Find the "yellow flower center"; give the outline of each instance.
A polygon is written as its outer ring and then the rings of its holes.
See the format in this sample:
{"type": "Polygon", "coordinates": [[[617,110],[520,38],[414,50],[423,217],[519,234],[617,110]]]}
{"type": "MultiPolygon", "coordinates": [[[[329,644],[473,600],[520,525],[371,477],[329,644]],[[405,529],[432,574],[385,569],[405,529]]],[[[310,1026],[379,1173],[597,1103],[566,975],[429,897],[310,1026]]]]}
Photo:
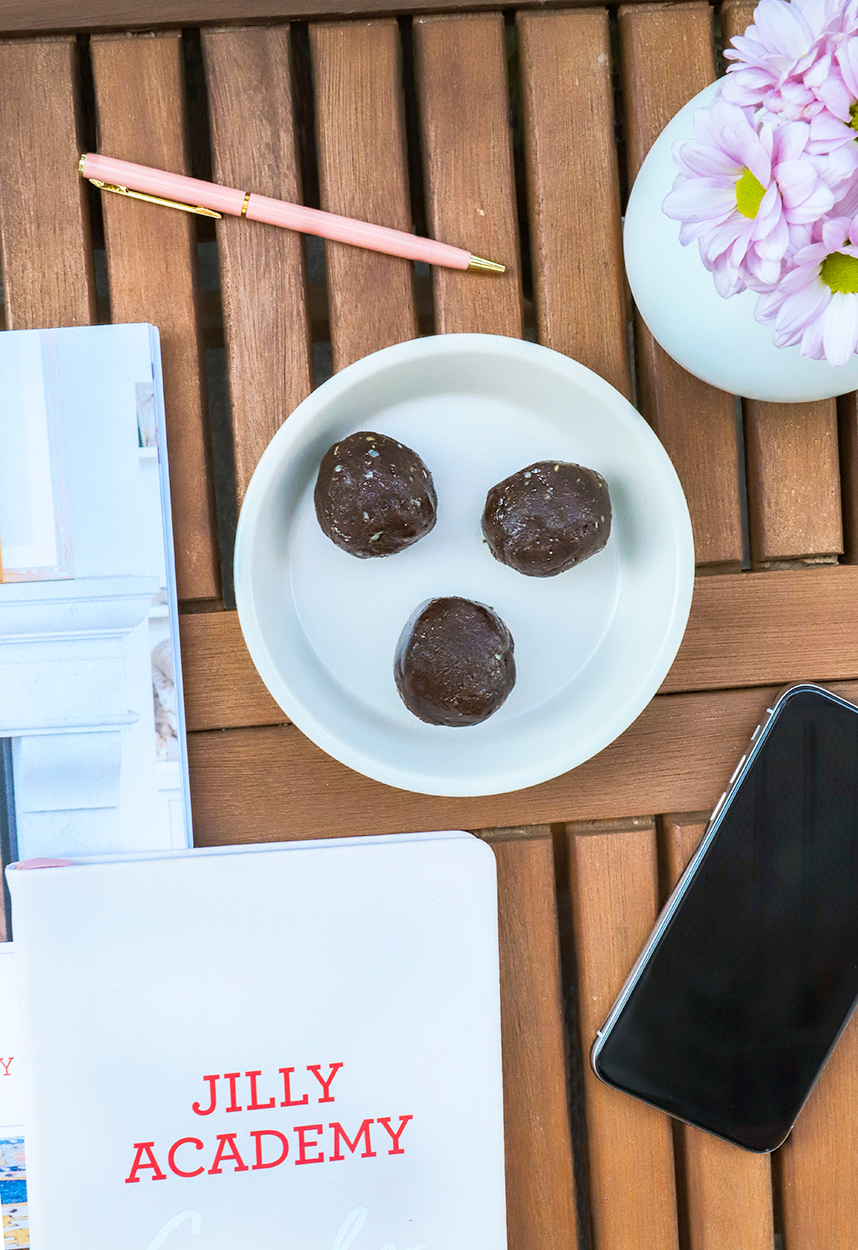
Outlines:
{"type": "Polygon", "coordinates": [[[858,293],[858,258],[839,252],[835,252],[828,255],[823,262],[820,275],[823,281],[829,286],[832,291],[840,293],[858,293]]]}
{"type": "Polygon", "coordinates": [[[850,112],[850,125],[853,129],[858,130],[858,100],[850,106],[849,114],[850,112]]]}
{"type": "Polygon", "coordinates": [[[765,194],[765,190],[763,186],[747,167],[736,184],[736,197],[738,210],[742,215],[752,219],[756,217],[761,203],[765,194]]]}

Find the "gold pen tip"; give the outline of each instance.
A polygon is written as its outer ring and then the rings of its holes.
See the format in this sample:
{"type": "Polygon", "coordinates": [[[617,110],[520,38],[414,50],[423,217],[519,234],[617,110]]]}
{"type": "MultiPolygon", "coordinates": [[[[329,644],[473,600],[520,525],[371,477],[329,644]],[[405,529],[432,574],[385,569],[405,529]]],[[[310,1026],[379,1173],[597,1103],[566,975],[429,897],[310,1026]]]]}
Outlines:
{"type": "Polygon", "coordinates": [[[485,259],[472,254],[469,261],[468,270],[485,272],[498,273],[500,274],[505,272],[506,267],[502,264],[485,259]]]}

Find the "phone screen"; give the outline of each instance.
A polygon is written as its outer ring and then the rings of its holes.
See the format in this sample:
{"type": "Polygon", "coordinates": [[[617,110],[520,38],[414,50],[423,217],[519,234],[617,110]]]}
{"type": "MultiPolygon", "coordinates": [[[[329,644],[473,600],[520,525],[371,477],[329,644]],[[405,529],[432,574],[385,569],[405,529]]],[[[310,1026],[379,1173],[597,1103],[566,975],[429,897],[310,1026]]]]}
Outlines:
{"type": "Polygon", "coordinates": [[[814,688],[800,687],[784,695],[711,832],[711,840],[679,888],[674,910],[668,905],[664,927],[638,971],[619,1014],[609,1020],[593,1051],[593,1067],[603,1080],[689,1122],[754,1151],[769,1151],[783,1142],[858,996],[858,710],[814,688]]]}

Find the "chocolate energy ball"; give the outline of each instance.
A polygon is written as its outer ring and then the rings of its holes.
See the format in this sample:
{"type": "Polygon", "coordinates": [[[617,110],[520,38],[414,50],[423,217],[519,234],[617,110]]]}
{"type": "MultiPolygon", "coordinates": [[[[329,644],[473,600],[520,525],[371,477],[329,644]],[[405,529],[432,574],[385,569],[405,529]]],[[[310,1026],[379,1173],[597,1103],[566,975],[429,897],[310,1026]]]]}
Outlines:
{"type": "Polygon", "coordinates": [[[599,473],[577,464],[557,461],[540,461],[497,483],[488,493],[482,520],[482,530],[492,555],[499,561],[528,576],[547,577],[562,573],[602,550],[607,543],[611,527],[611,504],[606,482],[599,473]]]}
{"type": "Polygon", "coordinates": [[[504,702],[515,684],[514,642],[508,628],[490,607],[462,598],[450,597],[430,600],[407,623],[398,641],[394,669],[396,686],[407,708],[420,719],[433,725],[462,726],[479,724],[493,714],[504,702]]]}
{"type": "Polygon", "coordinates": [[[323,531],[338,547],[359,558],[390,555],[401,551],[428,533],[435,525],[437,500],[431,476],[420,456],[410,448],[387,436],[369,431],[360,431],[332,445],[322,459],[314,493],[316,515],[323,531]]]}

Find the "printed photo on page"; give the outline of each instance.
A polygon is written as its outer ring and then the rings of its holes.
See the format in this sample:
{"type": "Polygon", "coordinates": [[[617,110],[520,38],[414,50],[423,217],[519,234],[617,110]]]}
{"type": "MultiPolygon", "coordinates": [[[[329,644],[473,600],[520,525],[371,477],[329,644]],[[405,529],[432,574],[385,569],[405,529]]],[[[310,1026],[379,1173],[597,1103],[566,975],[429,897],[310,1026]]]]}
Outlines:
{"type": "Polygon", "coordinates": [[[12,945],[0,945],[0,1210],[3,1232],[3,1250],[9,1247],[26,1248],[30,1245],[27,1199],[20,1063],[18,991],[16,977],[16,966],[12,945]]]}
{"type": "Polygon", "coordinates": [[[192,842],[178,638],[178,624],[158,333],[146,324],[0,333],[0,761],[0,845],[4,860],[184,848],[192,842]]]}

